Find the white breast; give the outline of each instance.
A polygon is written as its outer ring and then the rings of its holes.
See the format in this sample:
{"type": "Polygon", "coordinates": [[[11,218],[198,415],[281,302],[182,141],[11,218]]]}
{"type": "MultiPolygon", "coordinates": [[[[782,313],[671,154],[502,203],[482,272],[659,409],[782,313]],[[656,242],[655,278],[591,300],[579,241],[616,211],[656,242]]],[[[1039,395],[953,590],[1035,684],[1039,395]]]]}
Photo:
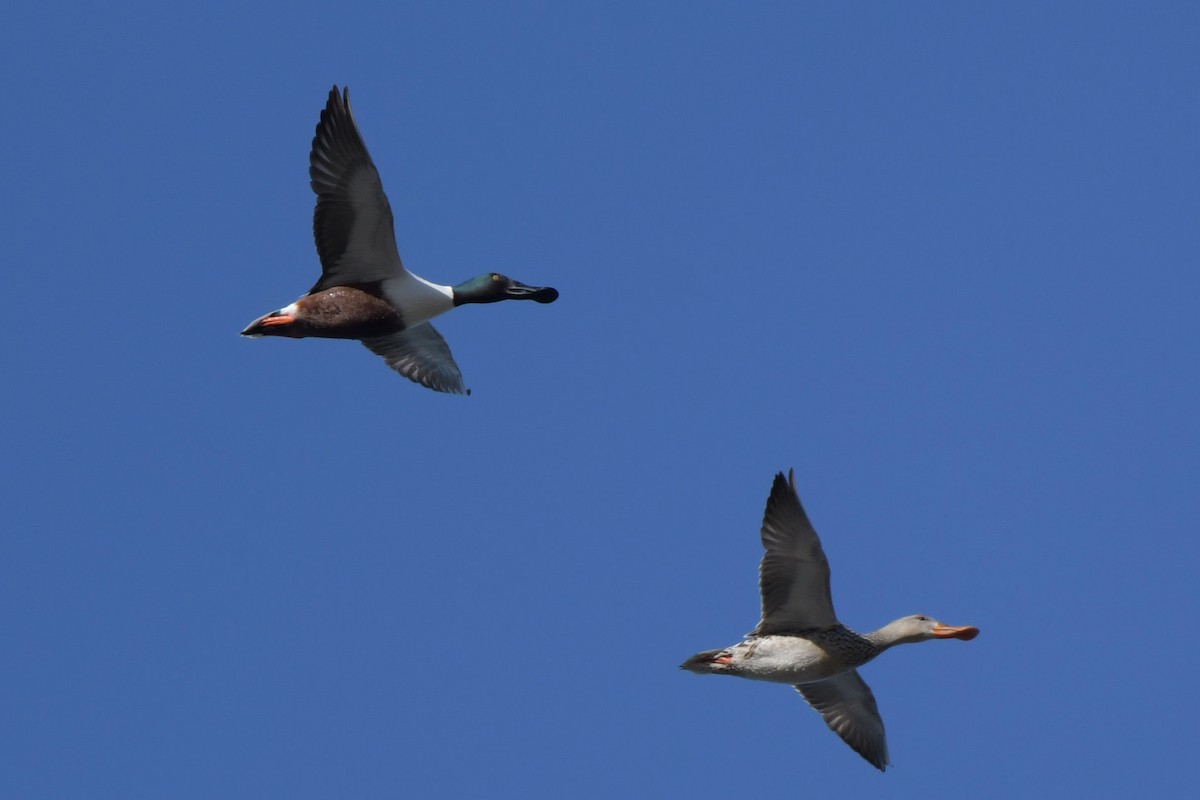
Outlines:
{"type": "Polygon", "coordinates": [[[389,303],[399,310],[406,326],[411,327],[441,314],[453,308],[453,293],[451,287],[433,283],[406,271],[400,276],[382,282],[382,293],[389,303]]]}
{"type": "Polygon", "coordinates": [[[747,678],[791,684],[810,682],[827,678],[844,670],[845,666],[817,645],[806,639],[794,636],[769,636],[742,643],[738,648],[746,648],[738,662],[739,674],[747,678]]]}

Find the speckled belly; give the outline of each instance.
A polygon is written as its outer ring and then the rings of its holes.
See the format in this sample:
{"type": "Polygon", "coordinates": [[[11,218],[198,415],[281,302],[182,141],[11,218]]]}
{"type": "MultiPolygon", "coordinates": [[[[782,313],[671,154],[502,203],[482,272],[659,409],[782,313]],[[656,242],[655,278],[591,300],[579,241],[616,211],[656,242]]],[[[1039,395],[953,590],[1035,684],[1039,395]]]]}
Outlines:
{"type": "Polygon", "coordinates": [[[752,679],[791,684],[819,681],[844,671],[848,668],[846,664],[806,638],[795,636],[768,636],[744,643],[747,651],[745,660],[740,662],[737,675],[752,679]]]}

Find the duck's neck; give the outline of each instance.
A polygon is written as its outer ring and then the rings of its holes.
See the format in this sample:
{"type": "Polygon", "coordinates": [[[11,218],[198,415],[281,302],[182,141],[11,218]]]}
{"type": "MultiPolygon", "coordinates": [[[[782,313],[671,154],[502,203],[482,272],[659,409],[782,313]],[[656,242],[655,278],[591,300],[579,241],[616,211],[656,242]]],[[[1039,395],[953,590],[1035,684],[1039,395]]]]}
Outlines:
{"type": "Polygon", "coordinates": [[[862,665],[879,655],[889,646],[873,638],[879,631],[866,634],[861,634],[839,625],[820,634],[816,639],[817,643],[829,652],[838,654],[843,661],[854,666],[862,665]]]}
{"type": "Polygon", "coordinates": [[[893,646],[900,644],[917,642],[927,638],[913,631],[904,618],[892,622],[874,631],[860,635],[881,652],[893,646]]]}
{"type": "Polygon", "coordinates": [[[858,634],[874,649],[874,656],[895,645],[900,643],[885,625],[885,627],[863,634],[858,634]]]}

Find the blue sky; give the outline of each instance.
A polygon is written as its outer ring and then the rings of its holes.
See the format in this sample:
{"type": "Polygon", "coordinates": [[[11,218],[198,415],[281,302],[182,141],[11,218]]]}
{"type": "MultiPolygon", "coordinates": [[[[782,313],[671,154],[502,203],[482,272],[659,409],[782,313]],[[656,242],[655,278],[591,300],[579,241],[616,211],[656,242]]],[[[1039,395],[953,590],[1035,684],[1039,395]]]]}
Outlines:
{"type": "Polygon", "coordinates": [[[1195,786],[1195,637],[1200,405],[1200,190],[1200,8],[1188,3],[929,4],[409,3],[325,4],[29,4],[7,11],[0,57],[8,77],[0,137],[6,157],[3,434],[5,528],[0,555],[4,797],[685,797],[714,792],[898,797],[1177,796],[1195,786]],[[562,291],[559,303],[466,307],[439,321],[474,395],[442,396],[404,381],[355,343],[240,339],[248,321],[296,298],[317,278],[306,154],[332,84],[349,84],[357,118],[391,199],[401,253],[414,273],[449,284],[491,269],[562,291]],[[692,652],[733,643],[757,622],[758,526],[773,473],[791,467],[832,564],[835,605],[844,623],[864,631],[911,612],[982,628],[979,639],[900,648],[864,668],[886,721],[894,766],[882,776],[836,739],[790,688],[680,673],[692,652]]]}

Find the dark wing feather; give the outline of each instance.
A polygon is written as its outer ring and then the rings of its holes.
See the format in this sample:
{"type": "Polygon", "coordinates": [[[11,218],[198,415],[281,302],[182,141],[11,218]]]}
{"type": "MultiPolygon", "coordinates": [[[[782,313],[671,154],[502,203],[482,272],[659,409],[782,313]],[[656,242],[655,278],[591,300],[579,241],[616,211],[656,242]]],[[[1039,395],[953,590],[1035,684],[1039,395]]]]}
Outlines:
{"type": "Polygon", "coordinates": [[[348,88],[340,97],[336,85],[330,93],[327,105],[320,115],[310,154],[311,187],[317,195],[313,226],[315,242],[324,273],[309,293],[336,286],[372,283],[402,274],[404,270],[395,242],[392,213],[378,173],[355,123],[348,96],[348,88]]]}
{"type": "Polygon", "coordinates": [[[823,681],[795,686],[809,704],[822,715],[829,728],[866,760],[882,771],[890,764],[884,727],[876,702],[870,689],[856,670],[850,670],[823,681]]]}
{"type": "Polygon", "coordinates": [[[829,566],[818,537],[801,504],[795,488],[793,472],[785,479],[781,472],[775,478],[767,504],[761,530],[762,545],[766,551],[760,565],[760,588],[762,596],[762,619],[751,635],[757,636],[779,633],[796,633],[818,629],[826,629],[838,624],[831,600],[829,566]]]}
{"type": "Polygon", "coordinates": [[[402,375],[422,385],[437,391],[459,394],[470,394],[469,390],[465,388],[461,374],[444,339],[429,323],[425,322],[391,335],[361,339],[363,344],[374,353],[384,358],[388,365],[402,375]]]}

